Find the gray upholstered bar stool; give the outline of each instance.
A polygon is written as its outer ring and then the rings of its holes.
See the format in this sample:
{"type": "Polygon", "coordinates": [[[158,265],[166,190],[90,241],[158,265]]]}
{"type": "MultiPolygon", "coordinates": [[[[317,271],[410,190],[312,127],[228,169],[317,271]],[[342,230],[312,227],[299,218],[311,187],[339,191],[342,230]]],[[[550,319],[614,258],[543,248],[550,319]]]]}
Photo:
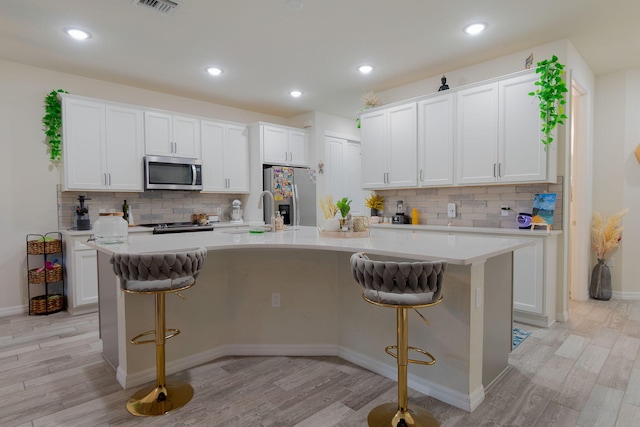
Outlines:
{"type": "Polygon", "coordinates": [[[121,289],[127,293],[156,295],[155,329],[140,334],[130,340],[132,344],[156,343],[156,384],[137,391],[129,399],[126,406],[130,413],[137,416],[151,416],[164,414],[183,406],[191,400],[194,390],[189,384],[182,382],[166,383],[165,374],[165,341],[181,332],[177,329],[165,329],[165,293],[175,293],[182,298],[179,292],[193,286],[205,260],[207,252],[206,248],[173,253],[115,254],[110,259],[115,273],[120,279],[121,289]],[[154,335],[153,339],[140,339],[149,335],[154,335]]]}
{"type": "Polygon", "coordinates": [[[447,265],[445,261],[429,262],[388,262],[371,260],[361,252],[351,256],[351,266],[354,279],[364,289],[363,298],[368,302],[377,306],[395,308],[397,325],[397,345],[385,347],[385,352],[397,359],[398,375],[398,403],[386,403],[375,408],[369,413],[368,422],[369,427],[394,427],[409,426],[414,427],[439,426],[437,420],[427,411],[421,408],[408,409],[407,382],[407,363],[430,365],[435,364],[435,357],[428,352],[408,345],[408,325],[407,310],[428,307],[438,304],[442,301],[442,286],[444,274],[447,265]],[[407,358],[409,349],[425,356],[428,360],[416,360],[407,358]]]}

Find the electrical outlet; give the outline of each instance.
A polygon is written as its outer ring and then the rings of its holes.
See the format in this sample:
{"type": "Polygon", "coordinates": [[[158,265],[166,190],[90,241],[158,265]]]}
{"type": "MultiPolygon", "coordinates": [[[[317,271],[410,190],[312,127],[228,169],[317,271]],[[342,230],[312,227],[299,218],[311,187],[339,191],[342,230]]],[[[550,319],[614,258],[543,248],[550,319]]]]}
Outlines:
{"type": "Polygon", "coordinates": [[[449,203],[447,206],[447,216],[450,218],[455,218],[456,216],[456,207],[455,203],[449,203]]]}
{"type": "Polygon", "coordinates": [[[509,215],[510,207],[508,206],[502,206],[501,209],[501,216],[507,216],[509,215]]]}
{"type": "Polygon", "coordinates": [[[274,308],[280,307],[281,300],[280,295],[280,293],[272,293],[271,300],[272,307],[276,307],[274,308]]]}

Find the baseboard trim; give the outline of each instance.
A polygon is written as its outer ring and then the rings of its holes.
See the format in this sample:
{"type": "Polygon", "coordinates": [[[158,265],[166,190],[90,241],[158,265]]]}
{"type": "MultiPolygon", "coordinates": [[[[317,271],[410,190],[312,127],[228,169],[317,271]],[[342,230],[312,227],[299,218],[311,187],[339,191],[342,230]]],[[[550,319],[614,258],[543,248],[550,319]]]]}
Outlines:
{"type": "Polygon", "coordinates": [[[640,300],[640,292],[635,291],[629,292],[612,291],[612,298],[618,300],[640,300]]]}
{"type": "MultiPolygon", "coordinates": [[[[224,345],[187,357],[166,363],[166,374],[170,375],[217,359],[226,356],[336,356],[390,379],[397,381],[397,372],[395,366],[386,364],[343,347],[328,344],[326,345],[224,345]]],[[[428,381],[410,374],[408,378],[408,387],[464,410],[470,412],[477,408],[484,399],[484,387],[480,387],[468,395],[428,381]]],[[[124,389],[135,387],[155,380],[155,366],[129,375],[119,367],[116,371],[116,379],[124,389]]]]}
{"type": "Polygon", "coordinates": [[[533,314],[514,310],[513,313],[513,319],[517,322],[544,328],[550,327],[557,320],[553,316],[549,316],[533,314]]]}
{"type": "Polygon", "coordinates": [[[28,309],[27,305],[19,305],[21,306],[8,307],[4,308],[0,308],[0,317],[2,317],[21,314],[28,314],[28,309]]]}

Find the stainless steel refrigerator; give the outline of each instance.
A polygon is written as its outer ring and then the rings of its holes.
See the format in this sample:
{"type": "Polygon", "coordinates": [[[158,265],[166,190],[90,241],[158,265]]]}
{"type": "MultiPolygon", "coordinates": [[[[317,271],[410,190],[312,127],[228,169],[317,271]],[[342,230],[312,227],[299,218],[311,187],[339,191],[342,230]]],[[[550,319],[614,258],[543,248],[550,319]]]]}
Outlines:
{"type": "MultiPolygon", "coordinates": [[[[307,168],[302,168],[279,166],[272,166],[264,169],[263,188],[272,192],[274,196],[275,211],[279,211],[283,217],[284,224],[291,226],[316,226],[316,193],[315,172],[307,168]]],[[[269,223],[271,213],[264,210],[265,222],[269,223]]]]}

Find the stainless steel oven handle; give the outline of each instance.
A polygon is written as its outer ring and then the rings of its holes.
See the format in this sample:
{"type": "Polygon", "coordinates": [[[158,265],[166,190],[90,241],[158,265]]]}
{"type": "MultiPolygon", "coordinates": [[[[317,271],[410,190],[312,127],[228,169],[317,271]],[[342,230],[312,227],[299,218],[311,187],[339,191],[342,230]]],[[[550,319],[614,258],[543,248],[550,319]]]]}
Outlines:
{"type": "Polygon", "coordinates": [[[191,165],[192,171],[192,185],[195,185],[196,183],[197,173],[196,169],[196,165],[191,165]]]}

